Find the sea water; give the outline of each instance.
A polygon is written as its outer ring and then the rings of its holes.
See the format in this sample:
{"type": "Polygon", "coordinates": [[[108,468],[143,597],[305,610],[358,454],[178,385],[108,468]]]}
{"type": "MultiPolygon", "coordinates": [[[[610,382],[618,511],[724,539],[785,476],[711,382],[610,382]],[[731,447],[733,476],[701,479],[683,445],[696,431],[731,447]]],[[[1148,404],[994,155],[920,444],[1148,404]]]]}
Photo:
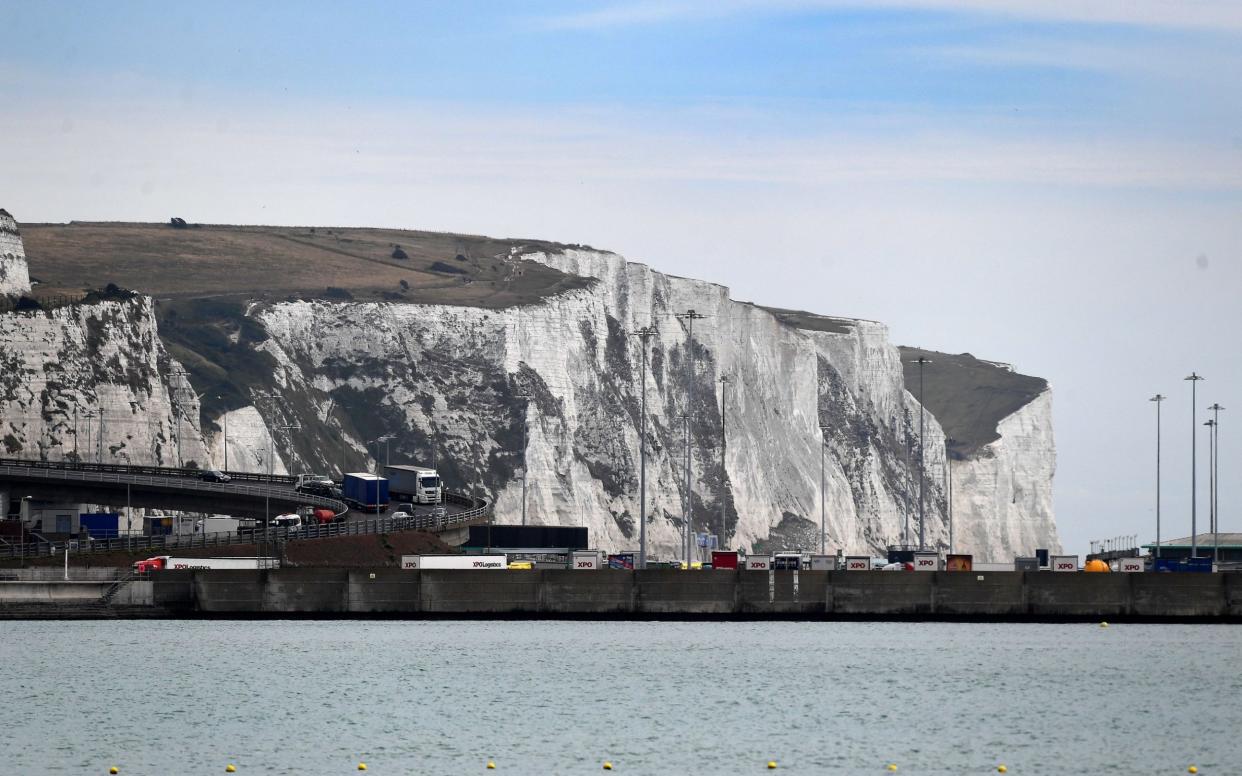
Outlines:
{"type": "Polygon", "coordinates": [[[232,762],[240,774],[348,774],[364,761],[370,775],[483,773],[489,759],[502,774],[598,773],[607,760],[619,774],[766,774],[769,760],[791,774],[884,773],[891,762],[904,774],[996,773],[1002,763],[1010,774],[1092,773],[1181,774],[1194,763],[1202,774],[1242,772],[1242,626],[774,622],[770,623],[339,621],[194,621],[0,622],[0,763],[7,774],[104,773],[115,764],[123,774],[217,774],[232,762]]]}

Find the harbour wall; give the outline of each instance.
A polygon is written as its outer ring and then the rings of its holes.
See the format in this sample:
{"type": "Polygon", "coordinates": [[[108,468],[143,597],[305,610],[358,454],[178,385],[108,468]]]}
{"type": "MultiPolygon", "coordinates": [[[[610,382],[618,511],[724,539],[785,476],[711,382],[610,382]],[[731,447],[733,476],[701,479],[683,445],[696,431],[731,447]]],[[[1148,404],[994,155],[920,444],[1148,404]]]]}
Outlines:
{"type": "Polygon", "coordinates": [[[974,573],[788,572],[643,570],[421,571],[287,568],[267,571],[187,571],[158,573],[153,581],[152,603],[169,611],[210,616],[343,616],[632,619],[835,619],[1207,621],[1242,621],[1242,574],[1074,574],[1006,572],[974,573]]]}
{"type": "Polygon", "coordinates": [[[100,601],[106,582],[0,581],[0,618],[33,616],[252,617],[362,618],[709,619],[1096,621],[1242,622],[1242,574],[1076,574],[1005,572],[798,572],[630,570],[430,571],[283,568],[275,570],[191,570],[158,572],[149,580],[126,582],[106,605],[100,601]]]}

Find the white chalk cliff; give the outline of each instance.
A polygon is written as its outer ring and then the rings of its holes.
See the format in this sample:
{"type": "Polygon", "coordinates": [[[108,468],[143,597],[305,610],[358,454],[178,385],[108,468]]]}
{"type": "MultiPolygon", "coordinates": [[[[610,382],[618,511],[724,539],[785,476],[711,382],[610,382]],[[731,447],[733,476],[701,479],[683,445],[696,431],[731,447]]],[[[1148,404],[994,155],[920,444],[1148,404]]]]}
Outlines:
{"type": "MultiPolygon", "coordinates": [[[[676,558],[685,509],[683,416],[690,416],[693,529],[722,535],[725,546],[819,549],[820,498],[825,506],[828,551],[880,554],[886,546],[917,538],[918,462],[906,463],[907,441],[918,429],[919,404],[905,388],[901,357],[880,323],[832,318],[803,327],[772,311],[730,299],[726,287],[668,276],[608,252],[572,249],[509,258],[536,261],[597,282],[529,305],[499,309],[379,302],[298,301],[251,304],[245,314],[262,326],[267,338],[255,346],[275,364],[269,383],[245,387],[261,398],[228,413],[228,468],[266,471],[270,446],[273,471],[360,469],[373,457],[436,465],[451,486],[495,498],[497,522],[518,522],[525,474],[527,515],[534,524],[587,525],[595,545],[614,552],[638,547],[642,342],[633,332],[652,325],[646,366],[648,550],[653,557],[676,558]],[[687,403],[687,323],[675,315],[691,308],[705,317],[694,322],[693,402],[687,403]],[[725,447],[721,445],[721,376],[729,379],[724,387],[725,447]]],[[[0,435],[8,455],[56,460],[76,455],[109,461],[176,465],[177,427],[181,427],[181,459],[202,466],[224,466],[223,417],[200,422],[198,399],[159,337],[150,300],[140,298],[0,315],[0,435]],[[85,451],[87,414],[94,416],[90,452],[85,451]]],[[[1055,457],[1047,392],[998,423],[999,439],[952,465],[956,547],[987,561],[1059,546],[1050,496],[1055,457]]],[[[929,412],[926,430],[925,534],[929,545],[948,548],[945,433],[929,412]]]]}
{"type": "Polygon", "coordinates": [[[17,223],[7,211],[0,209],[0,296],[14,296],[28,293],[31,287],[26,257],[17,223]]]}

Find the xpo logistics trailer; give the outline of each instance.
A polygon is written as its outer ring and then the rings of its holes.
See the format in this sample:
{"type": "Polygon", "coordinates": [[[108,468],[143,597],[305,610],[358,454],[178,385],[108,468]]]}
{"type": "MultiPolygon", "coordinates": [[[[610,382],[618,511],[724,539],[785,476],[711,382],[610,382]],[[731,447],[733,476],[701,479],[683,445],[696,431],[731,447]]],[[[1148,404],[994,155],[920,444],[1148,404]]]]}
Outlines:
{"type": "Polygon", "coordinates": [[[440,504],[442,500],[442,481],[435,469],[409,465],[387,465],[385,469],[391,493],[409,496],[414,504],[440,504]]]}
{"type": "Polygon", "coordinates": [[[387,479],[368,473],[346,473],[343,480],[343,497],[347,503],[359,510],[379,513],[387,508],[389,500],[389,483],[387,479]]]}
{"type": "Polygon", "coordinates": [[[238,570],[279,568],[279,559],[267,557],[190,558],[167,556],[156,556],[133,563],[134,573],[143,573],[160,570],[205,569],[221,569],[238,570]]]}
{"type": "Polygon", "coordinates": [[[457,554],[455,555],[403,555],[401,568],[407,570],[451,570],[496,569],[503,570],[508,568],[507,555],[471,555],[457,554]]]}

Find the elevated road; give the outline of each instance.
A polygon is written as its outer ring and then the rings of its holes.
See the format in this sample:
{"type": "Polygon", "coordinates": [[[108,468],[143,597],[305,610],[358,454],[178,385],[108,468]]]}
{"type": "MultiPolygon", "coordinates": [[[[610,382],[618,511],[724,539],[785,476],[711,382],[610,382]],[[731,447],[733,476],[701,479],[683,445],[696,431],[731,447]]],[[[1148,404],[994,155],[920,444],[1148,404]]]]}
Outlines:
{"type": "Polygon", "coordinates": [[[296,492],[293,478],[230,472],[233,482],[215,483],[199,480],[195,470],[171,468],[27,461],[15,459],[0,459],[0,489],[10,490],[14,498],[29,496],[41,500],[70,500],[82,503],[135,506],[177,511],[232,515],[236,517],[259,518],[291,511],[302,505],[327,508],[339,516],[347,515],[349,508],[343,501],[296,492]]]}
{"type": "MultiPolygon", "coordinates": [[[[39,500],[68,500],[81,503],[154,508],[171,511],[229,515],[245,518],[262,518],[296,510],[300,506],[330,508],[339,520],[327,525],[306,525],[300,530],[272,529],[258,536],[283,540],[303,540],[353,534],[413,530],[444,532],[486,520],[490,510],[487,502],[446,490],[444,509],[423,508],[411,518],[393,518],[390,513],[382,516],[353,512],[340,500],[296,492],[294,477],[229,471],[231,483],[217,483],[198,480],[199,470],[102,464],[30,461],[0,458],[0,491],[8,491],[13,499],[29,496],[39,500]]],[[[0,555],[39,554],[67,544],[71,551],[99,551],[117,547],[145,547],[204,546],[256,540],[255,531],[193,536],[124,537],[87,543],[72,541],[43,542],[34,552],[14,545],[0,548],[0,555]]]]}

